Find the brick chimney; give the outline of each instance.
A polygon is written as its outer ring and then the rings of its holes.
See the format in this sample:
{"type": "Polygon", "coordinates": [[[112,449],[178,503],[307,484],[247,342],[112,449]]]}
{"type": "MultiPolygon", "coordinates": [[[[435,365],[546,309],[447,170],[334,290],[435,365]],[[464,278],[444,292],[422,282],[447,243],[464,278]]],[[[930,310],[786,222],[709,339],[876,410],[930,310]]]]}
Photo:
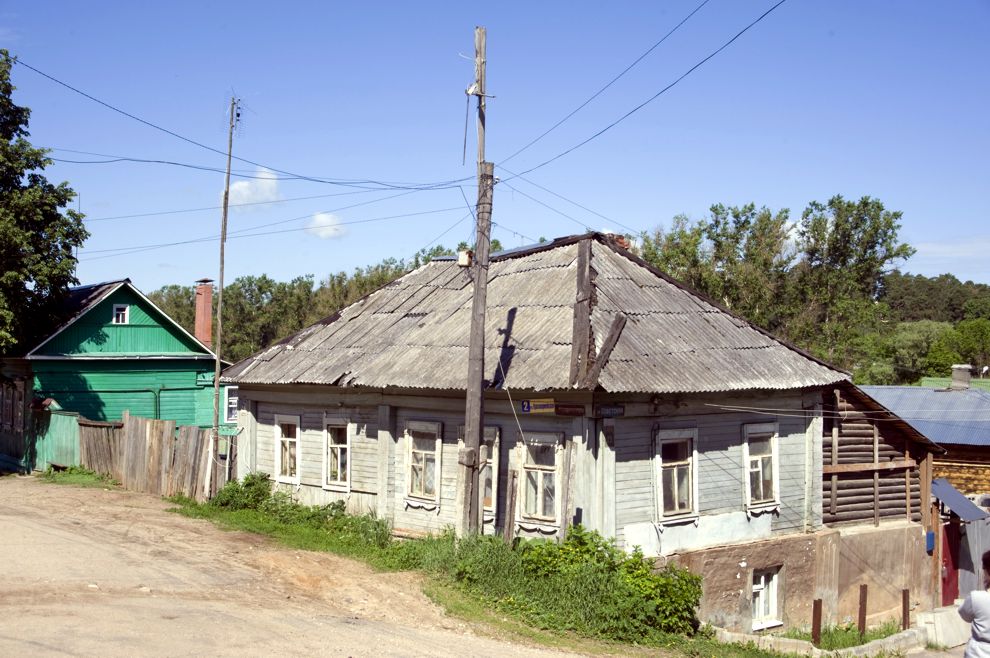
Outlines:
{"type": "Polygon", "coordinates": [[[212,315],[213,281],[207,277],[196,281],[195,296],[195,327],[194,336],[212,350],[212,315]]]}
{"type": "Polygon", "coordinates": [[[965,390],[970,388],[970,383],[972,366],[967,364],[954,364],[952,367],[952,374],[950,386],[950,390],[965,390]]]}

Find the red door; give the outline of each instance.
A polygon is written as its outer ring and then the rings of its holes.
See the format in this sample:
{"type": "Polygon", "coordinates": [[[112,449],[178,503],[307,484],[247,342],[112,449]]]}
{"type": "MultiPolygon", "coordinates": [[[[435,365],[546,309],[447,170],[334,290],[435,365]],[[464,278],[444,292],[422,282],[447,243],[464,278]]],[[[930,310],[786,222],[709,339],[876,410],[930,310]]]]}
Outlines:
{"type": "Polygon", "coordinates": [[[942,606],[952,605],[959,595],[958,574],[958,560],[961,535],[958,520],[952,519],[956,522],[946,523],[943,528],[942,561],[942,606]]]}

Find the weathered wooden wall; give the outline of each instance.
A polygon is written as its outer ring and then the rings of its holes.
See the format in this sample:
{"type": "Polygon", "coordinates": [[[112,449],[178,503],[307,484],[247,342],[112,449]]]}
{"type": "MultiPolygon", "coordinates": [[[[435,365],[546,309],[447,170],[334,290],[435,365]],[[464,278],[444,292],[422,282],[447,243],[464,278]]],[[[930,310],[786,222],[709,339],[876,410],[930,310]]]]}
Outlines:
{"type": "Polygon", "coordinates": [[[921,501],[926,498],[930,480],[921,474],[928,451],[921,445],[913,441],[881,412],[845,391],[838,389],[825,394],[822,464],[823,478],[823,519],[826,524],[855,524],[870,522],[876,525],[882,520],[898,518],[921,522],[923,511],[921,501]]]}

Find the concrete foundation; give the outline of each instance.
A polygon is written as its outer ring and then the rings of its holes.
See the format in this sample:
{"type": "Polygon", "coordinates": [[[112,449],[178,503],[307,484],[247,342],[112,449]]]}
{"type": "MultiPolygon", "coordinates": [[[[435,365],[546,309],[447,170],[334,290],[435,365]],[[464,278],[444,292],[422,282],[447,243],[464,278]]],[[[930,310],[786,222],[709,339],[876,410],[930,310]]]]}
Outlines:
{"type": "Polygon", "coordinates": [[[909,589],[912,613],[932,608],[933,594],[930,586],[931,558],[924,552],[924,536],[918,524],[897,523],[844,529],[826,529],[813,533],[788,535],[757,542],[697,550],[670,556],[668,560],[703,576],[703,594],[699,609],[699,619],[729,630],[748,632],[753,630],[752,616],[754,571],[774,571],[776,575],[776,600],[777,620],[785,627],[810,627],[813,599],[823,600],[823,624],[834,624],[857,619],[860,583],[868,586],[867,614],[869,624],[901,617],[901,589],[909,589]]]}

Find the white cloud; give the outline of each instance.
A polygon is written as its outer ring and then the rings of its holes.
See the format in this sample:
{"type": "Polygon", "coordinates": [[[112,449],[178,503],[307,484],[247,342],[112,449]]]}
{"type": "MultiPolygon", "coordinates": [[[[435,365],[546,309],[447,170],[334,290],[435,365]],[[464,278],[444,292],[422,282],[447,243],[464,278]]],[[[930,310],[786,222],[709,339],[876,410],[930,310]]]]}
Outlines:
{"type": "Polygon", "coordinates": [[[332,239],[342,237],[345,233],[345,228],[341,226],[339,217],[331,213],[321,213],[313,214],[313,216],[305,228],[307,233],[321,239],[332,239]]]}
{"type": "Polygon", "coordinates": [[[280,197],[276,173],[264,168],[258,168],[256,174],[257,178],[236,181],[230,185],[229,203],[233,206],[233,210],[244,210],[252,207],[243,208],[236,208],[240,204],[255,204],[261,202],[278,201],[280,197]]]}

